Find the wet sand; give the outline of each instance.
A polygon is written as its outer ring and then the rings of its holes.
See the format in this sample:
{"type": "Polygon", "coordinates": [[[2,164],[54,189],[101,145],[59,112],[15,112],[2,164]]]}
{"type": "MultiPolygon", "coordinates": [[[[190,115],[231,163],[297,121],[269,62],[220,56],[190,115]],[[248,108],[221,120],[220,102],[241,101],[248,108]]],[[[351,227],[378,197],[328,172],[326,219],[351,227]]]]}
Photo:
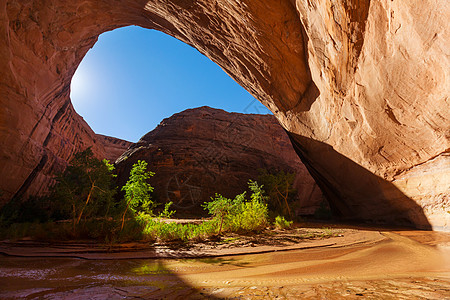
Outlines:
{"type": "Polygon", "coordinates": [[[362,242],[348,243],[351,235],[336,237],[329,246],[254,254],[181,259],[157,259],[91,260],[70,258],[0,257],[0,298],[84,299],[88,298],[107,299],[132,298],[151,299],[199,299],[203,298],[256,299],[442,299],[450,299],[450,234],[424,231],[375,231],[359,230],[353,235],[365,237],[362,242]]]}

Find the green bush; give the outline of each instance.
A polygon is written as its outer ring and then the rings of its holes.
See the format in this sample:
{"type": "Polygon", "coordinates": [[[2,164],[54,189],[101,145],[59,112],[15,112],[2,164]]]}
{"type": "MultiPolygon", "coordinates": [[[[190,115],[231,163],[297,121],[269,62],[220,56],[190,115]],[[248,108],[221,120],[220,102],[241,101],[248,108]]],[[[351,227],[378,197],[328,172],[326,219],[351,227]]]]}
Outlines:
{"type": "Polygon", "coordinates": [[[201,223],[197,225],[193,224],[188,224],[192,226],[190,226],[191,231],[189,233],[189,239],[198,240],[203,240],[208,238],[212,236],[216,233],[217,223],[216,221],[212,220],[208,221],[206,221],[201,223]]]}
{"type": "Polygon", "coordinates": [[[179,240],[183,241],[194,240],[201,241],[215,234],[217,225],[214,221],[206,221],[199,224],[191,224],[167,223],[159,218],[153,218],[146,214],[140,213],[137,219],[144,224],[143,234],[145,239],[151,241],[157,240],[158,241],[170,241],[179,240]]]}
{"type": "Polygon", "coordinates": [[[3,206],[0,210],[0,223],[2,227],[7,227],[14,223],[41,222],[45,222],[54,219],[61,219],[60,207],[56,204],[48,197],[30,197],[26,200],[18,199],[13,199],[3,206]]]}
{"type": "Polygon", "coordinates": [[[245,231],[255,231],[263,229],[267,226],[268,210],[267,205],[265,201],[267,198],[262,187],[258,185],[256,181],[249,180],[249,187],[252,192],[249,200],[246,199],[246,193],[239,194],[233,199],[226,198],[219,194],[216,194],[215,198],[212,198],[212,201],[204,203],[204,208],[211,214],[218,225],[218,234],[221,234],[222,230],[234,232],[245,231]]]}
{"type": "Polygon", "coordinates": [[[211,202],[205,203],[204,207],[212,215],[212,219],[198,224],[184,224],[163,222],[162,218],[169,218],[176,212],[170,210],[171,202],[167,203],[159,216],[155,217],[152,210],[154,206],[149,194],[153,188],[145,181],[154,174],[146,171],[147,164],[141,160],[135,165],[129,180],[123,189],[126,193],[125,200],[121,206],[111,200],[115,192],[113,185],[112,166],[105,161],[101,162],[92,157],[92,153],[89,149],[81,153],[77,154],[68,170],[58,177],[52,196],[45,201],[37,199],[32,199],[19,205],[15,204],[5,210],[2,219],[5,225],[8,220],[8,226],[0,226],[0,237],[15,239],[30,237],[40,240],[55,241],[74,239],[88,239],[103,240],[107,243],[121,242],[134,240],[163,241],[171,241],[176,240],[187,241],[191,240],[202,241],[225,231],[234,232],[245,232],[263,230],[268,224],[268,218],[267,197],[262,187],[255,181],[249,181],[250,199],[246,199],[246,191],[232,199],[226,198],[219,194],[211,202]],[[46,212],[48,207],[53,207],[51,199],[62,200],[56,204],[62,204],[66,201],[59,209],[73,220],[51,222],[51,216],[56,215],[53,211],[46,212]],[[36,209],[36,219],[30,218],[36,209]],[[127,213],[134,216],[129,218],[124,218],[127,213]],[[27,216],[33,223],[23,220],[27,216]],[[87,161],[85,165],[83,159],[87,161]]]}
{"type": "Polygon", "coordinates": [[[229,215],[227,219],[226,226],[228,230],[233,232],[246,231],[254,231],[264,229],[267,225],[267,220],[268,214],[267,205],[259,201],[249,200],[238,204],[235,209],[233,213],[229,215]]]}
{"type": "Polygon", "coordinates": [[[276,216],[274,224],[275,228],[279,229],[283,229],[290,228],[293,222],[294,221],[288,221],[282,216],[276,216]]]}
{"type": "Polygon", "coordinates": [[[174,210],[170,210],[170,208],[173,203],[171,200],[170,202],[166,203],[163,210],[160,212],[159,217],[162,218],[170,218],[177,212],[174,210]]]}

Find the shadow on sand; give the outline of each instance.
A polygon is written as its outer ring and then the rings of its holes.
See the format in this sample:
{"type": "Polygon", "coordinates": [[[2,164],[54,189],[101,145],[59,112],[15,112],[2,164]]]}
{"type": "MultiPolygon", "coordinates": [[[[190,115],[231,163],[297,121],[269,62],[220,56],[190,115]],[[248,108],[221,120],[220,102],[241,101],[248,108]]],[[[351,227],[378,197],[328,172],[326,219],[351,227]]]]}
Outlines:
{"type": "Polygon", "coordinates": [[[166,267],[164,260],[157,259],[151,260],[130,259],[124,260],[90,260],[71,258],[52,258],[12,257],[0,255],[0,283],[0,294],[2,299],[127,299],[132,298],[147,299],[221,299],[209,293],[211,289],[207,291],[190,285],[166,267]]]}

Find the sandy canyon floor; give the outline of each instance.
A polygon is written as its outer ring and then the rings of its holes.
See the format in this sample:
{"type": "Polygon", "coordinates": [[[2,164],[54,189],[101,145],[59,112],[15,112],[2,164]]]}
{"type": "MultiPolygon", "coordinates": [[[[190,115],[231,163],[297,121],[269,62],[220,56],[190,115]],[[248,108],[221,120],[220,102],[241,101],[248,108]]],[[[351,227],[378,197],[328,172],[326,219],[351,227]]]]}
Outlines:
{"type": "Polygon", "coordinates": [[[346,227],[338,228],[297,228],[287,231],[273,232],[249,237],[229,236],[221,240],[195,244],[158,244],[150,246],[142,244],[127,244],[111,246],[84,243],[39,244],[25,241],[17,242],[2,241],[0,247],[0,298],[5,299],[132,299],[344,299],[450,299],[450,233],[408,230],[394,230],[346,227]]]}

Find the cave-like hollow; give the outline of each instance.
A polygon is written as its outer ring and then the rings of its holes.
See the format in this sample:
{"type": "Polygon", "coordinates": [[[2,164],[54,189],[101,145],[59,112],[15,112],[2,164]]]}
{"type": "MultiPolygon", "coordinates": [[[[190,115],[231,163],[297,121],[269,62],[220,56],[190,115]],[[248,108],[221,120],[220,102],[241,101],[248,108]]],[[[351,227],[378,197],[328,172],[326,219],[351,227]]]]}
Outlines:
{"type": "Polygon", "coordinates": [[[100,155],[103,151],[90,127],[74,112],[69,95],[71,78],[88,49],[92,47],[101,33],[124,26],[135,25],[164,32],[194,47],[213,61],[273,112],[290,136],[297,152],[327,197],[334,212],[344,218],[380,222],[408,224],[424,228],[448,229],[450,218],[448,213],[449,175],[448,155],[449,143],[445,133],[449,123],[447,96],[449,62],[444,53],[448,39],[446,16],[449,12],[444,0],[425,6],[418,1],[402,2],[352,0],[342,3],[285,0],[277,2],[262,0],[234,1],[173,0],[73,1],[52,0],[35,2],[6,1],[2,3],[0,76],[1,80],[1,133],[0,164],[2,203],[26,195],[39,194],[54,172],[61,169],[76,150],[90,146],[100,155]]]}

